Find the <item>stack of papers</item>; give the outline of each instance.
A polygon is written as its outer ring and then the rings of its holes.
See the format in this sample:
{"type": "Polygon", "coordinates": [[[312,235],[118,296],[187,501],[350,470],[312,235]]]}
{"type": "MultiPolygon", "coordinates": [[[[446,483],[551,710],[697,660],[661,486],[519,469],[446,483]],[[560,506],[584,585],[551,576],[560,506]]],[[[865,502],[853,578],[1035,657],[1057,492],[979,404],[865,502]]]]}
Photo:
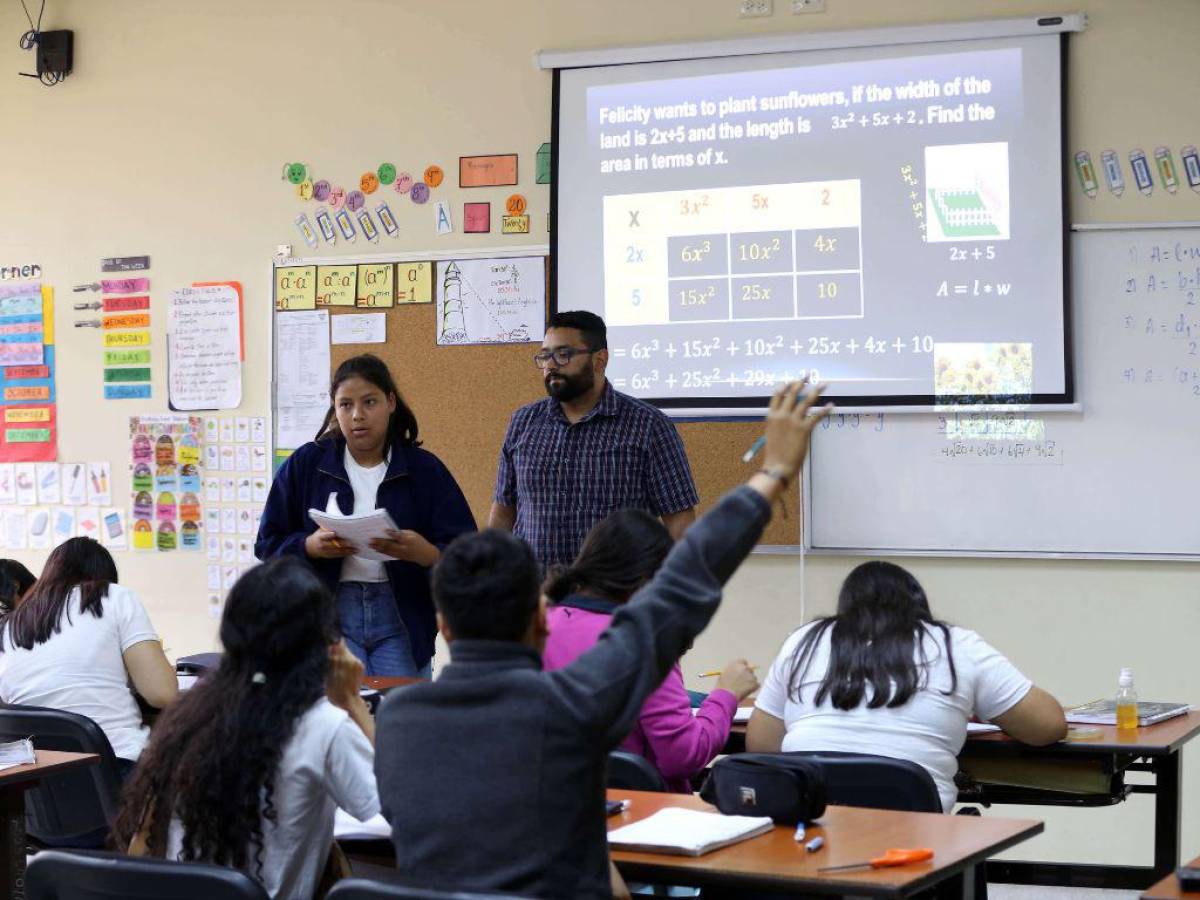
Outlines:
{"type": "Polygon", "coordinates": [[[391,827],[380,813],[365,822],[360,822],[339,807],[335,812],[334,835],[335,840],[373,840],[380,839],[391,840],[391,827]]]}
{"type": "Polygon", "coordinates": [[[610,848],[688,856],[697,856],[771,831],[775,825],[770,817],[733,816],[681,808],[663,809],[641,821],[610,831],[608,837],[610,848]]]}
{"type": "Polygon", "coordinates": [[[371,549],[369,543],[376,538],[387,538],[389,530],[399,530],[385,509],[377,509],[367,514],[348,516],[334,515],[311,507],[308,512],[311,519],[319,526],[333,532],[340,539],[354,548],[356,558],[381,562],[392,562],[394,558],[371,549]]]}
{"type": "Polygon", "coordinates": [[[16,741],[0,743],[0,771],[36,762],[36,753],[30,739],[22,739],[16,741]]]}

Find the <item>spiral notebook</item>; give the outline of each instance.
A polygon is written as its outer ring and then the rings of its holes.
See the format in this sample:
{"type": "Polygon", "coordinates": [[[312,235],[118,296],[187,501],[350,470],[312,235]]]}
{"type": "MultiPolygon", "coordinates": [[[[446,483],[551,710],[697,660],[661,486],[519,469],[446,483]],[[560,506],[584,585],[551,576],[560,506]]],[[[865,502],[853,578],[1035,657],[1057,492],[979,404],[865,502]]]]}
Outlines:
{"type": "Polygon", "coordinates": [[[609,831],[608,838],[610,848],[614,849],[695,857],[769,832],[775,827],[772,818],[765,817],[734,816],[681,808],[663,809],[640,821],[609,831]]]}

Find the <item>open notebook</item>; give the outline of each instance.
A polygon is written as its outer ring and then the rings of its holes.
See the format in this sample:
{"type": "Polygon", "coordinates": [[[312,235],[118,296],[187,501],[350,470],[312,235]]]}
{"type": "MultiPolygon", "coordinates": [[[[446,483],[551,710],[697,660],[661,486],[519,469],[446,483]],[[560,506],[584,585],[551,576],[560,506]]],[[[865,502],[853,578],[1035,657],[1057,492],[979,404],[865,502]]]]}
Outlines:
{"type": "Polygon", "coordinates": [[[610,847],[615,849],[689,856],[699,856],[709,852],[771,831],[775,823],[768,817],[733,816],[680,808],[663,809],[641,821],[610,831],[608,837],[610,847]]]}

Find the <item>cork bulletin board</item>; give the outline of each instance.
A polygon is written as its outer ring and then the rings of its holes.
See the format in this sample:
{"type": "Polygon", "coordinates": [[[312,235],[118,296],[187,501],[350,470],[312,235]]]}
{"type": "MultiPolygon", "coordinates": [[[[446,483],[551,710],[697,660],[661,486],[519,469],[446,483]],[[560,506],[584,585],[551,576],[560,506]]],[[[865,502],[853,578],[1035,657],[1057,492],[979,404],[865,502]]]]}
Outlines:
{"type": "MultiPolygon", "coordinates": [[[[372,312],[386,315],[386,339],[384,343],[332,345],[330,358],[331,370],[353,355],[369,351],[381,357],[388,365],[404,397],[417,416],[422,445],[443,460],[462,487],[479,525],[485,525],[492,496],[499,451],[510,416],[520,406],[545,396],[541,379],[532,361],[541,339],[531,343],[437,346],[435,303],[398,303],[390,308],[327,307],[332,317],[372,312]]],[[[747,478],[755,466],[741,462],[742,454],[762,432],[762,422],[686,421],[677,422],[700,495],[700,512],[747,478]]],[[[787,519],[777,513],[764,535],[763,544],[793,546],[800,544],[800,504],[789,499],[787,519]]],[[[395,256],[393,262],[445,261],[450,255],[428,254],[395,256]]],[[[361,261],[351,258],[338,258],[339,265],[351,265],[361,261]]],[[[528,247],[512,250],[512,255],[531,255],[528,247]]],[[[376,264],[388,261],[383,256],[360,260],[376,264]]],[[[288,265],[306,265],[318,261],[297,259],[288,265]]]]}

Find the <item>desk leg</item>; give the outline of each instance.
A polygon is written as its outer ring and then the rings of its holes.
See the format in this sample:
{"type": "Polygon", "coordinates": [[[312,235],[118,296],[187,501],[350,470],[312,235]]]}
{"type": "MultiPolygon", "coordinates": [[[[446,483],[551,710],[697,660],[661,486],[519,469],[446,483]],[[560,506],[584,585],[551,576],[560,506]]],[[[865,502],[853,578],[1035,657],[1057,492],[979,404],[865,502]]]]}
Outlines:
{"type": "Polygon", "coordinates": [[[1181,820],[1181,753],[1177,751],[1154,759],[1151,767],[1155,776],[1154,851],[1154,879],[1158,880],[1172,873],[1179,863],[1181,820]]]}
{"type": "Polygon", "coordinates": [[[0,790],[0,898],[15,900],[25,900],[24,886],[26,859],[24,792],[21,787],[0,790]]]}

